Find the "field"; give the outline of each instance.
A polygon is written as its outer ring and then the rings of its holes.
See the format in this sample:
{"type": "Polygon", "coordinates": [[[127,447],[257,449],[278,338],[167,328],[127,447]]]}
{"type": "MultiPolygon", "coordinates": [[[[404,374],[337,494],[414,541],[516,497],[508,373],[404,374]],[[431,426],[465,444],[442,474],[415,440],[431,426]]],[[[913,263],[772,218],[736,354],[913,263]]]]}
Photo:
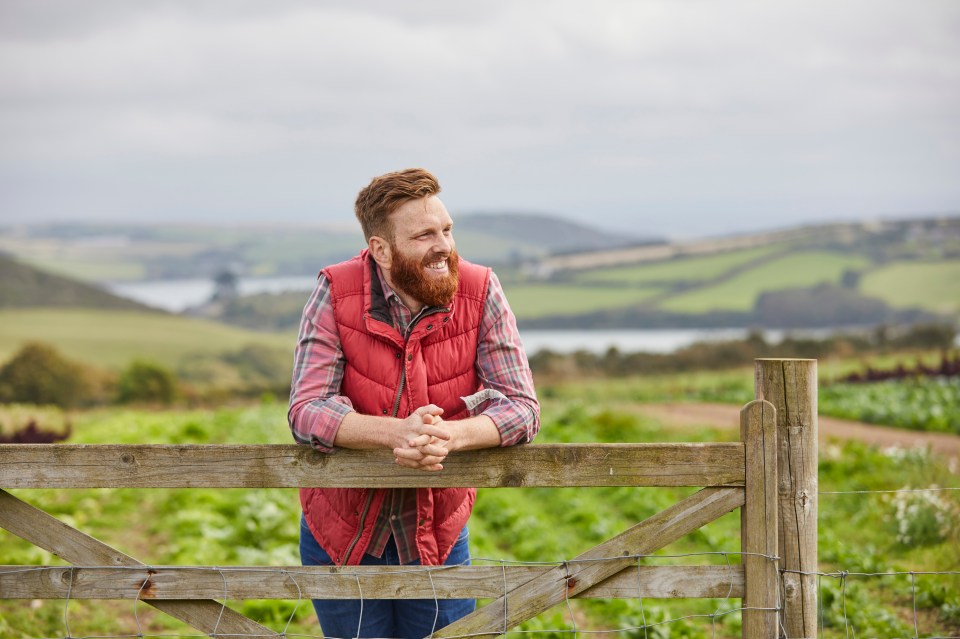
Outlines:
{"type": "Polygon", "coordinates": [[[713,310],[735,310],[746,311],[752,309],[758,296],[764,292],[793,287],[809,287],[825,282],[835,284],[839,283],[844,270],[863,268],[867,263],[863,257],[827,252],[812,251],[787,255],[738,274],[711,287],[674,296],[662,303],[662,307],[669,310],[687,313],[707,312],[713,310]]]}
{"type": "Polygon", "coordinates": [[[613,288],[613,287],[535,284],[505,285],[505,289],[511,308],[519,319],[531,319],[555,315],[574,315],[588,312],[601,308],[605,309],[630,307],[659,293],[660,289],[656,287],[632,288],[613,288]]]}
{"type": "Polygon", "coordinates": [[[865,275],[861,287],[864,293],[884,300],[893,307],[923,307],[946,313],[960,313],[960,259],[935,262],[895,262],[872,271],[865,275]]]}
{"type": "Polygon", "coordinates": [[[186,355],[217,354],[256,344],[283,351],[291,357],[295,341],[295,333],[279,334],[257,332],[199,319],[157,313],[68,309],[28,310],[0,310],[0,360],[6,360],[26,341],[41,340],[51,344],[67,357],[100,367],[118,369],[128,364],[132,353],[171,368],[177,366],[186,355]]]}
{"type": "MultiPolygon", "coordinates": [[[[726,237],[667,247],[694,252],[683,257],[590,269],[582,264],[604,264],[609,251],[638,238],[621,237],[553,218],[516,214],[459,216],[456,233],[461,254],[472,261],[496,266],[519,319],[544,327],[644,326],[655,320],[664,325],[793,327],[813,327],[877,323],[893,324],[935,320],[952,321],[960,311],[960,218],[821,226],[754,235],[734,249],[726,237]],[[580,263],[587,270],[551,271],[550,254],[599,249],[594,260],[580,263]],[[791,304],[818,308],[817,316],[804,317],[792,312],[791,304]],[[765,293],[781,293],[778,297],[757,308],[758,299],[765,293]]],[[[147,280],[208,277],[230,270],[242,277],[281,275],[313,276],[324,266],[355,254],[364,241],[350,220],[339,227],[209,227],[175,226],[137,227],[82,225],[0,231],[0,248],[28,263],[86,281],[147,280]]],[[[259,328],[290,327],[289,313],[281,311],[282,317],[253,318],[259,328]]],[[[666,246],[654,243],[640,247],[658,251],[666,246]]],[[[223,319],[242,324],[234,312],[223,319]]],[[[651,259],[658,253],[650,253],[632,259],[651,259]]]]}
{"type": "Polygon", "coordinates": [[[960,310],[960,263],[955,259],[874,264],[869,257],[853,252],[818,250],[797,250],[782,244],[733,251],[706,256],[694,256],[637,265],[581,271],[564,276],[563,281],[517,284],[506,281],[508,295],[520,319],[536,319],[552,315],[579,315],[625,308],[643,303],[650,308],[685,315],[704,314],[717,311],[752,312],[760,294],[792,288],[808,288],[824,284],[844,287],[844,277],[858,273],[859,281],[849,290],[884,301],[893,309],[923,309],[934,313],[955,314],[960,310]]]}
{"type": "Polygon", "coordinates": [[[662,284],[699,283],[712,280],[750,263],[776,253],[784,247],[772,245],[758,248],[741,250],[700,257],[687,257],[641,265],[581,271],[574,276],[575,281],[582,283],[596,283],[630,285],[658,283],[662,284]]]}
{"type": "MultiPolygon", "coordinates": [[[[834,441],[820,449],[820,586],[822,637],[928,637],[960,634],[960,580],[955,572],[960,562],[960,501],[956,492],[876,492],[935,487],[959,487],[957,463],[924,449],[876,449],[858,442],[834,441]]],[[[293,490],[113,490],[19,490],[16,494],[147,563],[181,565],[295,565],[298,503],[293,490]]],[[[471,547],[477,563],[564,561],[690,493],[688,489],[481,489],[471,527],[471,547]]],[[[736,437],[735,431],[647,416],[642,410],[646,402],[697,398],[740,397],[751,385],[749,369],[724,373],[571,381],[561,385],[540,382],[544,424],[538,442],[727,441],[736,437]]],[[[288,443],[284,404],[269,402],[240,408],[155,412],[111,408],[72,415],[74,443],[288,443]]],[[[574,630],[614,630],[617,637],[719,639],[739,637],[739,600],[671,600],[574,601],[551,610],[520,628],[537,637],[569,637],[574,630]]],[[[67,611],[71,636],[138,634],[137,618],[145,635],[191,633],[141,605],[119,602],[72,601],[67,611]]],[[[732,513],[647,559],[647,563],[738,563],[739,515],[732,513]]],[[[0,602],[0,637],[6,639],[66,635],[64,603],[49,601],[26,606],[21,602],[0,602]]],[[[308,603],[252,601],[230,603],[279,632],[289,623],[288,636],[320,634],[308,603]]],[[[56,564],[56,559],[0,531],[0,563],[56,564]]]]}

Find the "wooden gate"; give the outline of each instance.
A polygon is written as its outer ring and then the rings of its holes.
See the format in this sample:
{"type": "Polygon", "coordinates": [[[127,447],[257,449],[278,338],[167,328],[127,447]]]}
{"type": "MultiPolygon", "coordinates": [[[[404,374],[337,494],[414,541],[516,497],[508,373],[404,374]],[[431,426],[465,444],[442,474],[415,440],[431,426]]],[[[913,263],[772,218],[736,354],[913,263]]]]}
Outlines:
{"type": "Polygon", "coordinates": [[[0,489],[0,526],[74,565],[24,571],[25,566],[0,566],[0,599],[139,599],[209,635],[281,636],[218,602],[228,592],[231,599],[370,598],[488,598],[493,600],[472,614],[436,632],[432,636],[498,635],[570,598],[673,598],[730,597],[743,599],[743,638],[815,637],[816,494],[817,442],[815,360],[756,360],[756,400],[742,408],[740,443],[685,443],[532,445],[457,453],[448,458],[439,474],[396,467],[389,451],[339,451],[328,456],[298,445],[231,446],[217,445],[0,445],[0,487],[11,489],[50,488],[137,488],[456,487],[697,486],[702,490],[574,558],[555,566],[365,567],[291,567],[266,570],[262,567],[149,567],[0,489]],[[642,566],[639,559],[737,508],[741,508],[741,564],[729,566],[642,566]]]}

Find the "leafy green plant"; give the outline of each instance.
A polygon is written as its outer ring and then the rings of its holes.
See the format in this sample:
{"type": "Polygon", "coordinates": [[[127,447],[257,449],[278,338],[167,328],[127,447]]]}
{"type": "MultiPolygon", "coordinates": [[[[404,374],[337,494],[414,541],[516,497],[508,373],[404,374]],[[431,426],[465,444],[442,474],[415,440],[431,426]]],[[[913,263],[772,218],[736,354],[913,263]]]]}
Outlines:
{"type": "Polygon", "coordinates": [[[920,378],[863,384],[844,384],[830,385],[820,389],[819,406],[822,413],[838,417],[917,430],[960,433],[960,378],[920,378]]]}
{"type": "Polygon", "coordinates": [[[145,360],[134,360],[121,374],[118,381],[117,399],[121,403],[139,402],[158,403],[168,405],[172,403],[177,395],[177,383],[173,373],[161,365],[145,360]]]}

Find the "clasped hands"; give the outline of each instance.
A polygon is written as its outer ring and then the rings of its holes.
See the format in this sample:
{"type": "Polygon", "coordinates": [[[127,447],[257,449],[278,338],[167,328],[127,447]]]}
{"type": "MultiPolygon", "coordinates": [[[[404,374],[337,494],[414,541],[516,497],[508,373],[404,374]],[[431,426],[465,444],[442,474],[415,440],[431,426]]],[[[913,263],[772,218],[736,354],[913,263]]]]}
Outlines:
{"type": "Polygon", "coordinates": [[[396,463],[405,467],[428,471],[438,471],[443,469],[442,463],[451,450],[453,433],[441,417],[444,409],[432,404],[417,409],[402,422],[398,435],[399,445],[393,449],[396,463]]]}

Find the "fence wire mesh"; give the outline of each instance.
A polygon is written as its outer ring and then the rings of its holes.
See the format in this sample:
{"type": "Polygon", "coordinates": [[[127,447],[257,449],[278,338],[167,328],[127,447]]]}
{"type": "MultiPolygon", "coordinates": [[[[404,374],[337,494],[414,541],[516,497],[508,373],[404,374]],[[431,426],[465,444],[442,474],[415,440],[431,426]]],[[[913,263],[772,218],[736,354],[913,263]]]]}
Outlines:
{"type": "MultiPolygon", "coordinates": [[[[71,607],[82,605],[73,595],[74,576],[77,570],[96,571],[104,566],[25,566],[6,574],[68,571],[70,575],[63,603],[62,625],[40,631],[49,634],[37,635],[34,629],[16,628],[17,638],[32,639],[190,639],[194,637],[244,638],[267,637],[322,639],[323,634],[289,631],[306,601],[300,582],[307,577],[316,578],[316,574],[289,568],[213,567],[177,567],[193,571],[215,573],[223,583],[220,613],[212,633],[145,632],[140,611],[147,600],[142,597],[143,584],[131,604],[135,632],[89,633],[75,634],[71,624],[71,607]],[[228,575],[239,571],[278,575],[290,580],[299,594],[281,629],[264,633],[219,633],[220,621],[231,600],[228,575]]],[[[711,551],[676,554],[633,555],[637,569],[637,597],[639,612],[635,623],[621,623],[615,628],[586,628],[580,623],[571,598],[567,596],[562,604],[566,609],[568,626],[530,630],[509,628],[505,613],[503,626],[497,630],[505,636],[587,637],[622,637],[649,639],[691,636],[721,639],[737,636],[719,622],[749,610],[782,611],[780,586],[775,608],[746,608],[731,596],[733,584],[725,597],[717,598],[717,608],[709,613],[692,613],[654,620],[648,619],[644,603],[641,567],[652,563],[696,557],[720,557],[728,567],[732,556],[739,559],[748,554],[737,551],[711,551]],[[703,626],[689,635],[684,633],[690,622],[702,622],[703,626]]],[[[953,627],[931,627],[931,621],[924,618],[918,605],[919,594],[918,577],[960,578],[960,570],[897,570],[874,572],[838,569],[828,571],[804,572],[779,568],[777,556],[755,554],[777,564],[777,579],[788,573],[816,577],[818,594],[818,639],[870,637],[881,636],[865,633],[857,624],[853,610],[848,610],[849,586],[857,580],[907,580],[908,590],[902,595],[908,600],[906,621],[913,631],[908,635],[889,635],[889,639],[960,639],[960,629],[953,627]],[[840,595],[839,607],[841,612],[839,621],[828,622],[824,602],[824,580],[835,583],[840,595]]],[[[473,559],[474,565],[487,564],[500,566],[502,570],[502,597],[509,593],[507,567],[569,568],[573,564],[625,559],[620,556],[555,562],[530,562],[478,557],[473,559]]],[[[820,491],[818,495],[836,497],[876,494],[959,492],[960,487],[930,486],[923,488],[835,491],[820,491]]],[[[361,579],[366,574],[343,568],[337,575],[352,577],[356,582],[357,596],[362,606],[365,599],[361,579]]],[[[410,569],[428,575],[436,603],[440,600],[432,576],[451,567],[438,566],[410,569]]],[[[150,571],[151,566],[117,566],[108,570],[150,571]]],[[[455,635],[461,639],[493,635],[489,632],[455,635]]]]}

